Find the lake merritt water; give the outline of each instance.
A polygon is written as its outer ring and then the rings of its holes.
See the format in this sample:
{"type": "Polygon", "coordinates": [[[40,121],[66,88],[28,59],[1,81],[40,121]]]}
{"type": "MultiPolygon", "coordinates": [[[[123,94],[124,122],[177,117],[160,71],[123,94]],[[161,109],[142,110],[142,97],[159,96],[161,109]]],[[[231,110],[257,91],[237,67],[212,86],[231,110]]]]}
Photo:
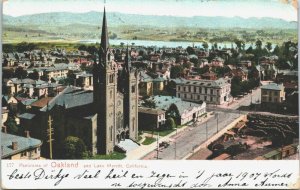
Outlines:
{"type": "MultiPolygon", "coordinates": [[[[179,41],[159,41],[139,40],[133,40],[115,39],[110,39],[109,42],[112,45],[119,45],[123,42],[126,47],[127,43],[130,47],[134,42],[134,46],[143,46],[150,47],[154,46],[159,47],[165,47],[174,48],[179,47],[186,48],[189,46],[202,47],[202,42],[179,41]]],[[[217,43],[218,47],[225,48],[236,48],[236,44],[234,43],[226,42],[224,43],[217,43]]],[[[96,43],[96,42],[100,43],[100,40],[96,39],[90,39],[88,40],[82,40],[78,42],[81,43],[96,43]]],[[[254,49],[255,47],[255,43],[246,43],[245,45],[245,49],[249,48],[251,45],[254,49]]],[[[209,48],[210,50],[214,43],[208,43],[209,48]]],[[[273,49],[276,45],[277,44],[272,44],[273,49]]],[[[265,44],[266,43],[263,43],[263,47],[265,44]]]]}

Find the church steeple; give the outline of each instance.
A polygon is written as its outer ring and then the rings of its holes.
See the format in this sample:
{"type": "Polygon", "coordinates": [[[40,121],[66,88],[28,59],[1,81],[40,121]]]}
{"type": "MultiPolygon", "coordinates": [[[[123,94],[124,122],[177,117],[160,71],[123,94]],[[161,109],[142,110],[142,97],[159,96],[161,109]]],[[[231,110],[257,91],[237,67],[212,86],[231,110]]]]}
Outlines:
{"type": "Polygon", "coordinates": [[[106,54],[107,50],[109,46],[109,40],[108,35],[107,24],[106,15],[105,6],[104,8],[103,18],[102,29],[101,40],[101,44],[100,48],[102,53],[105,54],[106,54]]]}
{"type": "Polygon", "coordinates": [[[125,62],[124,67],[125,71],[129,72],[131,68],[131,64],[129,51],[128,44],[127,47],[125,59],[125,62]]]}

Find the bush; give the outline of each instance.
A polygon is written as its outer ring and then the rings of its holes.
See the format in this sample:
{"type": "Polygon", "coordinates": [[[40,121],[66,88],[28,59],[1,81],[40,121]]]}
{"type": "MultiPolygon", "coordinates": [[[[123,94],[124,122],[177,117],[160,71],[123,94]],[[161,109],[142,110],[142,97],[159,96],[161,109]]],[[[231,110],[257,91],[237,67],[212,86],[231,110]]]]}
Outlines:
{"type": "Polygon", "coordinates": [[[166,121],[165,125],[165,129],[172,129],[176,127],[176,125],[174,119],[171,117],[169,117],[166,121]]]}
{"type": "Polygon", "coordinates": [[[69,136],[64,140],[63,145],[63,158],[66,159],[81,159],[85,156],[86,148],[86,147],[84,143],[80,138],[72,136],[69,136]]]}

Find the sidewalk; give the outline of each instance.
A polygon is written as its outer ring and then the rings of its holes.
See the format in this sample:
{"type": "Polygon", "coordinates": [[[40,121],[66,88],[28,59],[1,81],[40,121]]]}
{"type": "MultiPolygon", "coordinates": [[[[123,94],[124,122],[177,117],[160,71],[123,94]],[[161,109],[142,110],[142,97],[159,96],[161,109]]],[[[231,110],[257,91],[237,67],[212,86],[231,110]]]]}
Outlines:
{"type": "MultiPolygon", "coordinates": [[[[142,144],[136,149],[126,153],[126,158],[123,159],[130,160],[138,160],[142,158],[151,152],[157,149],[157,141],[156,141],[149,145],[142,145],[142,144]]],[[[182,127],[178,129],[177,128],[177,133],[176,135],[176,130],[169,134],[163,137],[160,136],[159,138],[159,142],[165,141],[169,142],[174,140],[180,133],[186,130],[186,129],[191,126],[186,125],[182,127]]],[[[212,117],[212,116],[209,111],[206,118],[201,118],[200,121],[202,123],[206,122],[208,119],[212,117]]],[[[145,136],[149,136],[152,137],[152,134],[142,134],[143,138],[145,138],[145,136]]],[[[157,139],[157,135],[153,135],[153,138],[157,139]]],[[[141,140],[140,142],[142,142],[141,140]]]]}

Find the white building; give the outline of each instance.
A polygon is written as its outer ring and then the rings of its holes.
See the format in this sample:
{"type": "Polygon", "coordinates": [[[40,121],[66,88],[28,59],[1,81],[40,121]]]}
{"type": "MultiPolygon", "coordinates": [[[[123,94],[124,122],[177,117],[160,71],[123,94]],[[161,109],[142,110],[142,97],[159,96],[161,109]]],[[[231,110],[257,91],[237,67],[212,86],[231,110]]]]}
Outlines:
{"type": "Polygon", "coordinates": [[[203,101],[209,103],[221,105],[229,101],[231,98],[230,91],[231,93],[231,86],[230,79],[227,79],[221,78],[217,80],[181,80],[177,83],[176,88],[176,97],[180,98],[184,100],[195,102],[199,102],[203,101]]]}

